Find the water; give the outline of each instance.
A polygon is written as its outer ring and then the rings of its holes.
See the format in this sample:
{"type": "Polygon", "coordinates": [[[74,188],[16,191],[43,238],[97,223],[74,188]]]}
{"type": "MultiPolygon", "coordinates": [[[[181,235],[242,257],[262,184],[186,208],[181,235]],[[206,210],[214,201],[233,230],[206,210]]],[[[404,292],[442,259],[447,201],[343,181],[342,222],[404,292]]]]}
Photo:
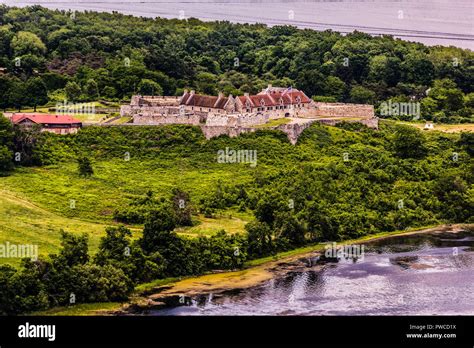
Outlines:
{"type": "Polygon", "coordinates": [[[14,6],[23,6],[38,4],[54,9],[61,9],[107,11],[117,11],[127,14],[146,17],[185,18],[193,17],[205,20],[228,20],[233,22],[260,23],[271,25],[280,25],[285,24],[320,30],[332,29],[339,32],[346,33],[357,30],[376,35],[383,34],[391,34],[402,39],[421,42],[430,45],[451,45],[465,48],[474,49],[474,2],[470,0],[347,0],[197,0],[134,0],[130,1],[114,0],[81,0],[77,1],[61,0],[0,0],[0,2],[14,6]]]}
{"type": "Polygon", "coordinates": [[[150,312],[154,315],[474,315],[474,232],[461,232],[456,234],[448,233],[423,234],[392,238],[366,244],[364,257],[356,261],[348,261],[307,266],[301,259],[301,270],[275,278],[260,286],[242,291],[236,291],[223,294],[206,294],[195,298],[187,305],[150,312]]]}

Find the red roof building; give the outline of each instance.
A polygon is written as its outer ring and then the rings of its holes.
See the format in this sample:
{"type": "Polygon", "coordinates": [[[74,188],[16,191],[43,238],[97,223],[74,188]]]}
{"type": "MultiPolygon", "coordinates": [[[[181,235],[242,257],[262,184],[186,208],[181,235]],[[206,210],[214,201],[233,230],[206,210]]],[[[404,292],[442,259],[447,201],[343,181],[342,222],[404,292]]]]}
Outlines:
{"type": "Polygon", "coordinates": [[[222,93],[217,96],[196,95],[194,91],[184,93],[180,100],[180,104],[190,111],[213,112],[257,112],[279,110],[294,108],[299,108],[307,106],[311,103],[311,99],[306,96],[304,92],[293,88],[281,88],[269,86],[256,95],[250,95],[247,93],[243,96],[234,97],[231,95],[224,97],[222,93]]]}
{"type": "Polygon", "coordinates": [[[42,131],[46,131],[58,134],[68,134],[75,133],[82,127],[82,123],[80,120],[76,119],[69,115],[57,115],[37,113],[16,113],[12,115],[11,120],[14,124],[16,124],[27,127],[31,127],[35,125],[40,125],[42,131]]]}

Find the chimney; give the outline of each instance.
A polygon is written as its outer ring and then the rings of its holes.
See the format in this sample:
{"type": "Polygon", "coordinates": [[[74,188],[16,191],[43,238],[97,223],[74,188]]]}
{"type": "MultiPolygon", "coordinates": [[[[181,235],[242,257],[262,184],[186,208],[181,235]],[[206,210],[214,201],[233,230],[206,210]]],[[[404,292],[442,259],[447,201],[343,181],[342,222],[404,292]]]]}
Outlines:
{"type": "Polygon", "coordinates": [[[224,94],[221,92],[218,93],[218,98],[220,99],[224,97],[224,94]]]}
{"type": "Polygon", "coordinates": [[[268,87],[266,88],[271,89],[272,88],[272,84],[268,84],[268,87]]]}
{"type": "Polygon", "coordinates": [[[245,92],[244,95],[245,97],[249,97],[249,93],[247,92],[245,92]]]}
{"type": "Polygon", "coordinates": [[[191,90],[190,93],[192,95],[196,94],[195,93],[195,90],[191,90]]]}
{"type": "Polygon", "coordinates": [[[185,89],[184,88],[183,95],[188,93],[188,91],[189,90],[185,89]]]}

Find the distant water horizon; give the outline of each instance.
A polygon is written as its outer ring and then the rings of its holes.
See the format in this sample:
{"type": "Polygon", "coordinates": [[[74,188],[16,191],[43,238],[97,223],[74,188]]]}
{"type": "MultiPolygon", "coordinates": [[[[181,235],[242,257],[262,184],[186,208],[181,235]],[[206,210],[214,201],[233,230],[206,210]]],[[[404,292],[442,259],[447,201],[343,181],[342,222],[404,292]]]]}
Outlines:
{"type": "Polygon", "coordinates": [[[63,0],[0,0],[0,4],[21,7],[35,5],[40,5],[50,9],[107,12],[115,11],[126,14],[145,17],[179,18],[184,19],[193,17],[204,21],[225,20],[237,23],[262,23],[270,26],[279,25],[291,25],[301,28],[308,28],[321,31],[329,29],[345,34],[356,30],[373,35],[392,35],[403,40],[420,42],[429,45],[454,46],[474,50],[474,0],[468,0],[350,0],[219,0],[134,0],[130,1],[114,0],[82,0],[71,2],[63,0]]]}

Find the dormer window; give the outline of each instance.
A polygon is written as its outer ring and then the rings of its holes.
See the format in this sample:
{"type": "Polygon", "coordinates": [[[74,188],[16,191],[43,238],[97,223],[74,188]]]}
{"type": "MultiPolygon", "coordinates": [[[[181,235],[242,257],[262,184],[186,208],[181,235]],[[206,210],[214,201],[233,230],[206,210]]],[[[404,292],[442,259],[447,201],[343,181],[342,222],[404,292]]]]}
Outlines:
{"type": "Polygon", "coordinates": [[[251,105],[249,101],[246,102],[246,107],[249,108],[250,108],[251,105]]]}
{"type": "Polygon", "coordinates": [[[284,103],[282,98],[280,98],[279,101],[280,105],[284,105],[282,104],[284,103]]]}
{"type": "Polygon", "coordinates": [[[296,98],[296,102],[299,103],[301,102],[301,99],[298,95],[296,98]]]}
{"type": "Polygon", "coordinates": [[[261,99],[260,102],[261,106],[265,106],[265,102],[264,99],[261,99]]]}

